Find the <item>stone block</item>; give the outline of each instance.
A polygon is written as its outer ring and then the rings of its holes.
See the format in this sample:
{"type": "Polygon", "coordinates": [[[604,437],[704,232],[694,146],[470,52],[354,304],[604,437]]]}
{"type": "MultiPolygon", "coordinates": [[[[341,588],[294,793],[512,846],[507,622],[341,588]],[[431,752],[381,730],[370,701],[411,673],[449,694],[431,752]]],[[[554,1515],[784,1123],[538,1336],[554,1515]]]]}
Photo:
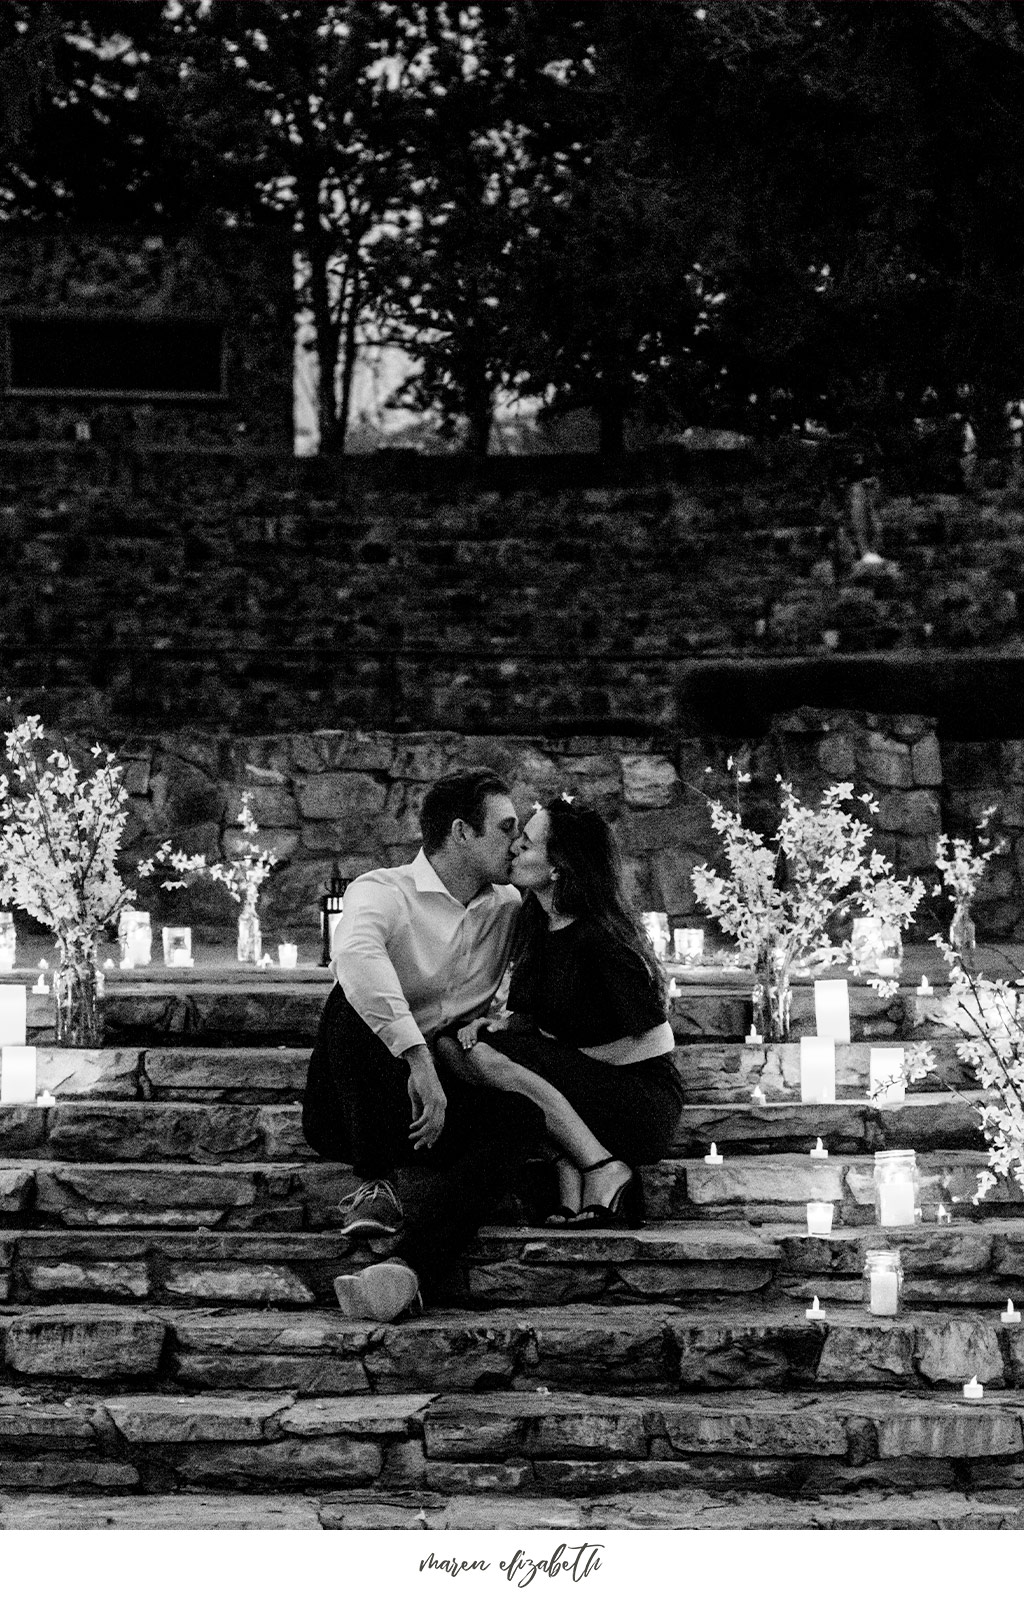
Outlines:
{"type": "Polygon", "coordinates": [[[915,783],[910,752],[905,744],[896,741],[877,731],[868,731],[859,744],[857,755],[860,774],[867,783],[882,788],[911,789],[915,783]]]}
{"type": "Polygon", "coordinates": [[[378,1394],[406,1391],[427,1385],[449,1393],[506,1386],[522,1362],[531,1333],[524,1323],[495,1325],[492,1319],[482,1320],[478,1327],[464,1320],[434,1324],[422,1320],[383,1328],[374,1338],[364,1356],[365,1369],[378,1394]]]}
{"type": "Polygon", "coordinates": [[[127,1463],[99,1460],[82,1455],[48,1455],[40,1458],[19,1459],[13,1456],[0,1461],[0,1489],[61,1490],[89,1487],[97,1489],[135,1489],[140,1481],[137,1469],[127,1463]]]}
{"type": "Polygon", "coordinates": [[[913,781],[916,786],[927,788],[938,788],[943,782],[943,772],[939,742],[934,733],[930,733],[911,746],[911,757],[913,781]]]}
{"type": "Polygon", "coordinates": [[[853,741],[846,731],[836,731],[828,735],[817,747],[817,759],[822,769],[830,780],[843,780],[852,778],[856,768],[856,761],[853,741]]]}
{"type": "Polygon", "coordinates": [[[433,1460],[489,1460],[513,1456],[584,1459],[621,1457],[644,1458],[648,1451],[642,1410],[625,1402],[610,1403],[597,1397],[565,1396],[497,1395],[490,1397],[470,1396],[438,1400],[427,1412],[424,1423],[427,1457],[433,1460]]]}
{"type": "Polygon", "coordinates": [[[347,731],[317,730],[311,734],[295,735],[291,741],[291,761],[296,771],[315,773],[326,771],[388,772],[394,759],[395,741],[392,735],[377,731],[347,731]]]}
{"type": "Polygon", "coordinates": [[[1002,1385],[1004,1381],[1004,1365],[997,1328],[964,1319],[951,1319],[937,1324],[930,1322],[918,1327],[916,1338],[917,1366],[922,1376],[934,1383],[961,1384],[976,1375],[982,1384],[988,1386],[1002,1385]]]}
{"type": "Polygon", "coordinates": [[[126,1300],[142,1300],[149,1296],[151,1289],[150,1271],[144,1262],[97,1261],[81,1262],[59,1262],[22,1264],[22,1275],[25,1284],[33,1297],[52,1297],[67,1295],[83,1298],[126,1300]]]}
{"type": "Polygon", "coordinates": [[[686,1162],[686,1198],[695,1206],[752,1201],[798,1203],[814,1200],[839,1202],[842,1198],[842,1168],[832,1163],[762,1158],[745,1162],[741,1159],[733,1159],[720,1166],[705,1166],[703,1162],[686,1162]]]}
{"type": "Polygon", "coordinates": [[[0,1216],[12,1218],[27,1210],[31,1205],[35,1190],[35,1173],[30,1169],[0,1169],[0,1216]]]}
{"type": "Polygon", "coordinates": [[[418,846],[420,839],[419,813],[429,785],[412,783],[393,783],[390,787],[382,813],[373,820],[373,838],[381,844],[418,846]]]}
{"type": "Polygon", "coordinates": [[[296,779],[298,806],[302,818],[313,820],[343,820],[348,814],[377,816],[383,811],[388,791],[383,783],[363,772],[325,772],[302,776],[296,779]]]}
{"type": "MultiPolygon", "coordinates": [[[[242,807],[243,794],[248,793],[250,798],[250,809],[261,832],[258,841],[260,848],[266,848],[263,837],[263,830],[295,829],[298,823],[298,809],[295,797],[283,774],[278,784],[272,786],[265,783],[235,784],[226,791],[225,818],[228,823],[237,823],[242,807]]],[[[238,828],[227,830],[241,842],[247,837],[238,828]]]]}
{"type": "Polygon", "coordinates": [[[700,851],[675,850],[658,850],[648,861],[648,870],[661,908],[670,916],[692,916],[698,909],[692,881],[692,870],[706,860],[706,855],[700,851]]]}
{"type": "Polygon", "coordinates": [[[513,1493],[522,1490],[528,1491],[534,1480],[534,1464],[525,1460],[498,1462],[462,1463],[426,1460],[424,1471],[424,1482],[427,1489],[437,1493],[455,1495],[470,1494],[475,1495],[513,1493]]]}
{"type": "Polygon", "coordinates": [[[660,1402],[658,1408],[670,1446],[679,1453],[706,1452],[745,1456],[846,1456],[847,1440],[843,1421],[828,1408],[810,1400],[796,1408],[789,1397],[765,1394],[756,1405],[753,1398],[743,1407],[717,1405],[713,1397],[703,1395],[697,1404],[660,1402]]]}
{"type": "Polygon", "coordinates": [[[361,1398],[310,1399],[286,1406],[276,1419],[284,1433],[305,1437],[337,1435],[408,1437],[420,1426],[426,1409],[436,1397],[431,1394],[404,1394],[361,1398]]]}
{"type": "Polygon", "coordinates": [[[380,1476],[382,1465],[382,1447],[371,1441],[332,1438],[319,1440],[291,1439],[258,1445],[188,1446],[175,1456],[174,1465],[177,1476],[185,1483],[225,1484],[264,1482],[295,1482],[317,1487],[322,1484],[371,1484],[380,1476]]]}
{"type": "Polygon", "coordinates": [[[39,1046],[37,1050],[37,1087],[62,1098],[86,1098],[92,1100],[135,1100],[141,1098],[139,1071],[142,1054],[136,1049],[99,1049],[93,1050],[39,1046]]]}
{"type": "Polygon", "coordinates": [[[931,790],[913,789],[908,787],[901,791],[883,794],[880,799],[877,825],[880,829],[900,835],[938,835],[942,830],[942,821],[938,795],[931,790]]]}
{"type": "Polygon", "coordinates": [[[857,1326],[829,1321],[826,1325],[826,1336],[817,1370],[818,1382],[853,1388],[868,1383],[879,1387],[913,1386],[916,1381],[914,1362],[914,1328],[888,1322],[857,1326]]]}
{"type": "Polygon", "coordinates": [[[101,1310],[83,1307],[29,1312],[15,1317],[7,1327],[5,1350],[7,1365],[15,1372],[38,1377],[95,1379],[156,1376],[167,1333],[166,1323],[154,1316],[132,1311],[101,1310]]]}
{"type": "Polygon", "coordinates": [[[637,755],[624,754],[621,759],[624,798],[627,804],[642,809],[666,807],[676,800],[679,790],[679,778],[674,766],[663,756],[645,754],[637,755]]]}
{"type": "Polygon", "coordinates": [[[173,1299],[235,1304],[308,1305],[315,1303],[315,1295],[289,1267],[273,1264],[241,1264],[207,1267],[186,1264],[170,1267],[164,1275],[163,1291],[173,1299]]]}
{"type": "Polygon", "coordinates": [[[254,1395],[204,1397],[200,1402],[190,1397],[149,1394],[105,1399],[104,1407],[121,1437],[131,1445],[211,1443],[262,1440],[269,1420],[287,1407],[287,1397],[264,1399],[254,1395]]]}
{"type": "Polygon", "coordinates": [[[911,1402],[894,1402],[893,1408],[877,1417],[875,1422],[879,1458],[906,1456],[967,1458],[1018,1455],[1024,1447],[1019,1416],[983,1401],[979,1402],[949,1402],[941,1409],[923,1404],[918,1408],[911,1402]]]}
{"type": "Polygon", "coordinates": [[[431,734],[398,736],[389,770],[390,777],[429,784],[454,769],[464,765],[462,741],[457,734],[431,734]]]}
{"type": "Polygon", "coordinates": [[[623,784],[621,767],[613,755],[593,755],[560,756],[558,763],[561,787],[600,810],[607,817],[616,817],[622,804],[623,784]]]}
{"type": "Polygon", "coordinates": [[[668,1328],[678,1354],[678,1383],[683,1389],[780,1388],[793,1379],[806,1380],[814,1377],[824,1335],[822,1330],[806,1322],[801,1326],[754,1323],[728,1325],[718,1321],[705,1323],[679,1315],[669,1318],[668,1328]]]}

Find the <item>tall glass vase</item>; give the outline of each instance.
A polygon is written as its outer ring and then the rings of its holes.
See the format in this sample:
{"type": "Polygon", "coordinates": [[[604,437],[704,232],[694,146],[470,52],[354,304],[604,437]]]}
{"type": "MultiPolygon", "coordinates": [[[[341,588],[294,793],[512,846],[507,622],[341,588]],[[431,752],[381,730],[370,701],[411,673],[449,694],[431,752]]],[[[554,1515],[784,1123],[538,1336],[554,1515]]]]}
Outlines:
{"type": "Polygon", "coordinates": [[[246,905],[238,920],[237,958],[239,962],[256,964],[260,962],[262,947],[261,929],[255,906],[246,905]]]}
{"type": "Polygon", "coordinates": [[[976,934],[975,925],[969,911],[970,899],[957,899],[950,927],[949,940],[950,944],[963,961],[974,955],[976,947],[976,934]]]}
{"type": "Polygon", "coordinates": [[[790,963],[788,955],[774,946],[766,946],[759,954],[755,967],[755,982],[752,994],[754,1027],[766,1042],[780,1042],[790,1037],[791,1006],[790,963]]]}
{"type": "Polygon", "coordinates": [[[98,1048],[102,1041],[103,1026],[94,939],[58,935],[59,960],[53,978],[53,993],[55,1016],[55,1041],[58,1046],[86,1048],[98,1048]]]}

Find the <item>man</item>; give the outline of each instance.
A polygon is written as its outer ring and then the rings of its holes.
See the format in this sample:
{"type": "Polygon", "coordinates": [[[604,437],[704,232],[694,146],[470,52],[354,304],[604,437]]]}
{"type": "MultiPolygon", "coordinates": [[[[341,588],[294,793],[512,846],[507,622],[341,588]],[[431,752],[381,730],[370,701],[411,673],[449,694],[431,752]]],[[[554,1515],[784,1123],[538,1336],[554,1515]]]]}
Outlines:
{"type": "Polygon", "coordinates": [[[303,1110],[306,1141],[324,1157],[350,1161],[362,1184],[348,1202],[349,1221],[341,1231],[349,1238],[397,1238],[402,1255],[334,1280],[340,1306],[352,1316],[391,1321],[409,1307],[471,1239],[489,1203],[500,1196],[543,1133],[543,1114],[523,1097],[464,1082],[435,1060],[430,1043],[487,1010],[504,972],[519,894],[508,882],[518,819],[506,786],[490,768],[457,771],[430,786],[419,818],[424,846],[411,865],[373,871],[356,879],[348,888],[332,951],[336,985],[326,1004],[310,1065],[303,1110]],[[396,1170],[415,1166],[430,1174],[413,1183],[396,1170]]]}

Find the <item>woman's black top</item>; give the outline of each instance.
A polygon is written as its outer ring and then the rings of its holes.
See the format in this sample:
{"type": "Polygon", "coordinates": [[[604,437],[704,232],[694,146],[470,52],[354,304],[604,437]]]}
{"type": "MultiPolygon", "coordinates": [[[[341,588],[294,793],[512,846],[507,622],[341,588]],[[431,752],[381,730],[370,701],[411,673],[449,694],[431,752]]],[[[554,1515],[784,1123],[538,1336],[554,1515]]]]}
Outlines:
{"type": "Polygon", "coordinates": [[[508,1010],[526,1016],[537,1028],[567,1043],[579,1046],[594,1046],[646,1032],[665,1021],[667,1013],[656,982],[640,955],[582,917],[556,932],[542,925],[526,956],[517,963],[510,982],[508,1010]]]}

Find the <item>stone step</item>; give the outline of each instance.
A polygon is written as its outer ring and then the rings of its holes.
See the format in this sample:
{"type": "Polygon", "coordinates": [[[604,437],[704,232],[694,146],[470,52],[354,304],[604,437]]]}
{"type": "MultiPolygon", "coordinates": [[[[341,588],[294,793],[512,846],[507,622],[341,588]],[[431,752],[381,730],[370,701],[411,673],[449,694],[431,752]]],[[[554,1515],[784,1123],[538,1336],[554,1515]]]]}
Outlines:
{"type": "Polygon", "coordinates": [[[989,1391],[975,1403],[953,1393],[839,1391],[794,1393],[723,1390],[710,1394],[640,1397],[543,1391],[479,1394],[418,1393],[309,1397],[241,1391],[173,1396],[144,1390],[128,1394],[36,1398],[20,1389],[0,1391],[0,1488],[11,1490],[126,1490],[163,1495],[179,1491],[314,1489],[420,1490],[442,1495],[513,1494],[583,1497],[636,1491],[750,1488],[774,1494],[838,1494],[865,1489],[1019,1491],[1024,1473],[1024,1394],[989,1391]]]}
{"type": "MultiPolygon", "coordinates": [[[[144,1163],[186,1161],[201,1165],[317,1160],[304,1141],[298,1104],[226,1104],[217,1102],[87,1101],[78,1098],[47,1107],[31,1104],[0,1105],[0,1159],[36,1157],[52,1161],[144,1163]]],[[[843,1101],[825,1105],[793,1103],[686,1106],[672,1148],[677,1155],[703,1155],[713,1140],[724,1153],[806,1153],[820,1134],[830,1150],[849,1154],[891,1148],[985,1150],[978,1108],[983,1096],[976,1089],[968,1095],[917,1095],[898,1106],[877,1106],[865,1101],[843,1101]]]]}
{"type": "Polygon", "coordinates": [[[172,1163],[150,1164],[62,1162],[26,1159],[0,1161],[0,1218],[10,1225],[77,1228],[255,1230],[276,1232],[328,1228],[337,1224],[337,1204],[355,1185],[350,1169],[342,1164],[269,1162],[208,1165],[172,1163]]]}
{"type": "Polygon", "coordinates": [[[1024,1507],[1016,1490],[966,1492],[956,1489],[897,1492],[885,1487],[787,1500],[766,1493],[717,1493],[701,1489],[670,1490],[575,1499],[519,1493],[507,1495],[443,1495],[421,1489],[372,1492],[352,1489],[341,1495],[251,1493],[91,1494],[4,1493],[0,1501],[0,1529],[34,1531],[75,1529],[166,1530],[313,1530],[560,1531],[645,1530],[973,1530],[1019,1529],[1024,1526],[1024,1507]]]}
{"type": "MultiPolygon", "coordinates": [[[[1002,1306],[1009,1295],[1024,1305],[1024,1223],[1011,1220],[902,1230],[840,1229],[824,1239],[787,1226],[656,1224],[643,1229],[575,1234],[517,1227],[485,1227],[447,1280],[441,1299],[447,1305],[538,1307],[584,1302],[602,1305],[688,1303],[711,1296],[743,1296],[750,1305],[779,1292],[808,1303],[814,1293],[833,1302],[859,1301],[865,1250],[888,1245],[901,1249],[907,1304],[1002,1306]]],[[[181,1305],[309,1307],[316,1304],[334,1305],[333,1278],[372,1259],[333,1232],[255,1232],[194,1230],[14,1229],[0,1232],[0,1299],[9,1306],[79,1300],[181,1305]]]]}
{"type": "MultiPolygon", "coordinates": [[[[137,1229],[203,1227],[218,1231],[288,1231],[328,1229],[337,1223],[337,1205],[355,1184],[349,1167],[317,1161],[138,1162],[62,1161],[26,1157],[0,1160],[0,1219],[12,1226],[137,1229]]],[[[698,1158],[670,1158],[642,1170],[650,1220],[784,1222],[805,1225],[808,1200],[834,1202],[834,1225],[866,1225],[873,1220],[873,1155],[855,1153],[814,1160],[806,1152],[732,1155],[715,1167],[698,1158]]],[[[923,1218],[935,1221],[940,1203],[959,1217],[969,1205],[986,1158],[959,1148],[921,1151],[923,1218]]],[[[1001,1177],[974,1212],[980,1218],[1024,1215],[1024,1196],[1017,1184],[1001,1177]]]]}
{"type": "MultiPolygon", "coordinates": [[[[760,1087],[769,1103],[800,1101],[800,1046],[798,1042],[757,1047],[716,1042],[676,1045],[675,1062],[687,1102],[704,1104],[733,1103],[747,1100],[754,1089],[760,1087]]],[[[923,1042],[927,1042],[936,1067],[923,1077],[906,1085],[908,1095],[967,1089],[978,1086],[974,1069],[957,1057],[955,1037],[910,1040],[896,1036],[882,1042],[888,1047],[905,1045],[907,1069],[917,1066],[923,1042]]],[[[870,1043],[836,1044],[836,1094],[842,1099],[864,1098],[868,1095],[870,1043]]]]}
{"type": "MultiPolygon", "coordinates": [[[[110,1045],[150,1044],[159,1040],[236,1045],[258,1042],[311,1046],[330,984],[250,973],[244,983],[201,982],[164,973],[138,982],[111,982],[103,1006],[105,1042],[110,1045]]],[[[679,1043],[710,1040],[742,1041],[752,1026],[751,977],[738,975],[710,982],[687,982],[671,1000],[670,1014],[674,1032],[679,1043]]],[[[851,1034],[856,1041],[950,1036],[950,1029],[942,1014],[942,995],[923,1005],[909,984],[886,998],[862,982],[850,981],[851,1034]]],[[[792,1031],[795,1038],[815,1031],[813,983],[797,983],[792,992],[792,1031]]],[[[51,996],[30,994],[28,1021],[34,1043],[52,1039],[53,1007],[51,996]]]]}
{"type": "Polygon", "coordinates": [[[828,1285],[822,1291],[823,1320],[808,1321],[804,1306],[783,1295],[749,1305],[734,1297],[672,1304],[439,1309],[387,1326],[347,1320],[337,1309],[123,1307],[94,1303],[0,1308],[1,1382],[20,1385],[27,1394],[72,1396],[83,1385],[117,1394],[145,1384],[169,1395],[238,1389],[309,1396],[510,1391],[529,1393],[570,1390],[605,1395],[705,1394],[719,1390],[830,1392],[834,1390],[953,1392],[975,1374],[988,1391],[1024,1391],[1024,1336],[1021,1325],[1004,1326],[997,1308],[907,1306],[898,1319],[872,1317],[862,1303],[831,1300],[828,1285]]]}
{"type": "MultiPolygon", "coordinates": [[[[823,1201],[835,1203],[834,1225],[863,1226],[873,1221],[873,1157],[859,1154],[830,1155],[827,1160],[813,1160],[808,1153],[730,1155],[719,1165],[708,1165],[704,1158],[667,1159],[642,1171],[650,1219],[805,1223],[807,1201],[823,1201]]],[[[1024,1216],[1024,1194],[1015,1182],[1001,1177],[978,1206],[972,1204],[979,1174],[988,1164],[981,1150],[975,1155],[961,1149],[921,1150],[917,1164],[922,1177],[921,1203],[924,1220],[935,1221],[940,1203],[956,1217],[1024,1216]]]]}

